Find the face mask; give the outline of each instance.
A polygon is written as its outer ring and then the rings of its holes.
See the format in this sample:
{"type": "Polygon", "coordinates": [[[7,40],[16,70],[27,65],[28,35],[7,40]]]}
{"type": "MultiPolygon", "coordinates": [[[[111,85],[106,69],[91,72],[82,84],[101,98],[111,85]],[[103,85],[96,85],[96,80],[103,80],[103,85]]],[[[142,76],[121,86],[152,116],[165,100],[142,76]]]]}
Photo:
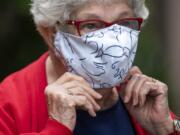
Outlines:
{"type": "Polygon", "coordinates": [[[75,36],[70,34],[61,32],[57,32],[55,39],[54,46],[55,44],[56,54],[61,57],[62,57],[69,72],[76,74],[82,77],[89,82],[92,87],[96,89],[103,88],[110,88],[119,85],[123,81],[129,70],[132,66],[136,52],[138,40],[139,31],[134,30],[120,25],[114,24],[112,26],[86,34],[80,37],[75,36]]]}

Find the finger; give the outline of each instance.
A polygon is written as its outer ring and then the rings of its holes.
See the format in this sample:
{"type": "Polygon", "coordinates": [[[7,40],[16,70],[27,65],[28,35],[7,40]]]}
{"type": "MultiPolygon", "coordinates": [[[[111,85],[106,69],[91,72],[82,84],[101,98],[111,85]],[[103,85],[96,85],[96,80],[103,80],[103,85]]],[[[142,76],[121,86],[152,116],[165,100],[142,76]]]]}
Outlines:
{"type": "Polygon", "coordinates": [[[93,107],[93,106],[88,100],[85,96],[83,96],[77,95],[79,96],[75,95],[77,96],[71,96],[71,100],[74,101],[74,102],[77,108],[78,107],[83,107],[88,111],[91,116],[95,117],[96,115],[96,113],[93,107]]]}
{"type": "Polygon", "coordinates": [[[53,105],[52,96],[51,94],[47,95],[46,94],[46,99],[48,111],[49,112],[53,110],[53,106],[52,103],[53,105]]]}
{"type": "Polygon", "coordinates": [[[133,90],[133,94],[132,99],[134,107],[135,106],[139,104],[140,100],[139,101],[139,96],[141,92],[140,90],[145,81],[148,80],[148,79],[149,78],[144,75],[140,75],[138,79],[134,85],[133,90]]]}
{"type": "Polygon", "coordinates": [[[98,93],[93,89],[83,82],[82,83],[75,80],[72,81],[68,82],[67,82],[63,84],[62,84],[64,88],[69,89],[71,89],[78,86],[79,87],[80,87],[90,95],[94,98],[97,99],[101,99],[102,97],[103,96],[98,93]]]}
{"type": "Polygon", "coordinates": [[[56,92],[52,91],[51,87],[46,87],[45,92],[47,105],[48,111],[48,113],[50,113],[54,112],[55,107],[56,109],[54,102],[56,101],[55,97],[55,93],[56,92]]]}
{"type": "Polygon", "coordinates": [[[103,96],[90,87],[83,85],[84,90],[88,93],[93,97],[96,99],[101,99],[102,97],[103,96]]]}
{"type": "Polygon", "coordinates": [[[75,88],[68,89],[68,91],[72,93],[74,94],[72,95],[81,95],[86,97],[92,104],[96,111],[100,110],[100,107],[94,99],[94,97],[93,99],[91,95],[90,95],[85,91],[81,88],[79,87],[75,88]]]}
{"type": "Polygon", "coordinates": [[[125,77],[125,81],[129,80],[133,75],[138,74],[142,74],[141,70],[136,66],[133,66],[129,71],[127,76],[125,77]]]}
{"type": "Polygon", "coordinates": [[[77,79],[81,78],[80,77],[69,72],[64,73],[56,82],[59,84],[62,84],[69,81],[77,79]]]}
{"type": "MultiPolygon", "coordinates": [[[[67,72],[61,76],[57,81],[57,83],[62,84],[67,83],[65,82],[69,82],[73,80],[79,81],[78,82],[78,84],[84,84],[85,91],[86,90],[88,90],[86,91],[94,97],[95,98],[100,99],[103,97],[98,93],[94,91],[96,90],[93,90],[87,82],[81,77],[68,72],[67,72]]],[[[68,85],[70,85],[69,83],[68,85]]]]}
{"type": "Polygon", "coordinates": [[[168,92],[168,86],[164,83],[157,80],[156,81],[155,83],[159,86],[160,91],[158,92],[163,91],[161,92],[162,94],[167,96],[168,92]]]}
{"type": "Polygon", "coordinates": [[[113,87],[112,92],[115,94],[113,95],[118,95],[119,94],[118,91],[117,87],[113,87]]]}
{"type": "Polygon", "coordinates": [[[144,82],[143,86],[142,86],[140,91],[141,91],[139,96],[140,100],[140,105],[141,107],[144,106],[145,103],[148,95],[149,95],[151,91],[159,89],[158,88],[158,84],[157,84],[153,82],[145,81],[147,82],[144,82]]]}
{"type": "Polygon", "coordinates": [[[132,96],[133,88],[136,82],[140,75],[139,74],[135,74],[135,76],[134,74],[130,80],[129,80],[127,85],[124,91],[124,98],[123,98],[125,103],[128,103],[130,100],[132,96]]]}
{"type": "Polygon", "coordinates": [[[131,75],[138,74],[142,74],[141,70],[138,68],[140,67],[134,66],[129,70],[131,71],[129,71],[131,75]]]}
{"type": "Polygon", "coordinates": [[[144,88],[140,88],[144,90],[139,90],[141,91],[139,96],[140,104],[139,103],[140,107],[143,107],[145,104],[146,99],[147,95],[147,94],[149,91],[150,90],[146,87],[144,88]]]}
{"type": "Polygon", "coordinates": [[[62,83],[68,82],[72,80],[76,80],[80,82],[84,83],[89,86],[90,86],[84,79],[84,78],[75,74],[68,72],[65,73],[56,81],[60,84],[64,84],[62,83]]]}
{"type": "Polygon", "coordinates": [[[159,87],[156,89],[152,89],[150,93],[149,92],[150,96],[154,96],[155,97],[161,95],[167,96],[168,86],[165,84],[157,80],[153,79],[153,82],[151,82],[155,84],[159,87]]]}

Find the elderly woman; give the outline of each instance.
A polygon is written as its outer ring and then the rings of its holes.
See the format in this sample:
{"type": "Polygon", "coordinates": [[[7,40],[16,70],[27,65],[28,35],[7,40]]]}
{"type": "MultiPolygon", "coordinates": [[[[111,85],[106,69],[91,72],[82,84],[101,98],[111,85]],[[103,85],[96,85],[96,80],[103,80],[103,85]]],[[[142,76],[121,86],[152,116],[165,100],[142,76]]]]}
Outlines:
{"type": "Polygon", "coordinates": [[[138,38],[142,22],[148,18],[148,11],[143,0],[33,0],[31,10],[38,30],[46,42],[49,48],[49,52],[44,54],[41,58],[25,68],[7,77],[0,85],[0,135],[92,135],[160,135],[179,134],[176,126],[178,122],[170,111],[168,106],[167,91],[168,89],[166,84],[145,75],[136,67],[131,67],[136,53],[138,38]]]}

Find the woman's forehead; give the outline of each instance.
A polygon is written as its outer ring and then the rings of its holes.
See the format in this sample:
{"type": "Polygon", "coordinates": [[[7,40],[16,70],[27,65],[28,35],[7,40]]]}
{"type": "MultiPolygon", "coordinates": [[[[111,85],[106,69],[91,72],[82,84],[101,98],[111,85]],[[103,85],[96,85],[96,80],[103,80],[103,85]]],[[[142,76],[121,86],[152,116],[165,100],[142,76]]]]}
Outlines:
{"type": "Polygon", "coordinates": [[[112,2],[108,4],[106,3],[101,3],[101,5],[98,1],[98,3],[95,1],[90,3],[86,3],[86,4],[82,6],[73,13],[75,14],[72,14],[72,18],[75,19],[100,19],[107,18],[111,17],[112,19],[117,17],[118,18],[122,18],[127,16],[128,17],[132,17],[133,15],[133,11],[131,7],[126,0],[115,0],[115,2],[112,2]]]}

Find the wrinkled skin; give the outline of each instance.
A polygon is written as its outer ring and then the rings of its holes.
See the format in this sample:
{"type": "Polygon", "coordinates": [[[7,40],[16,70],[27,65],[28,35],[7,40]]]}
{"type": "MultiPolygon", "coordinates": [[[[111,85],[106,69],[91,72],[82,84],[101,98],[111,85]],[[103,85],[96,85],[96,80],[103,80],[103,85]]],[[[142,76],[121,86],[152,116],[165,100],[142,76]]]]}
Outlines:
{"type": "Polygon", "coordinates": [[[172,120],[170,114],[168,103],[167,93],[168,89],[167,85],[159,81],[145,75],[136,67],[133,67],[130,71],[128,77],[126,78],[129,78],[128,83],[123,86],[122,85],[122,90],[120,93],[120,95],[124,101],[126,107],[130,114],[135,117],[137,121],[145,128],[149,131],[154,134],[162,134],[170,133],[173,131],[172,120]],[[167,129],[164,127],[168,127],[167,129]]]}
{"type": "MultiPolygon", "coordinates": [[[[115,94],[119,94],[124,101],[128,111],[143,127],[149,131],[154,134],[164,134],[172,131],[170,114],[168,105],[167,96],[167,86],[163,83],[157,80],[153,83],[152,78],[142,74],[137,67],[133,67],[130,71],[128,75],[132,77],[128,81],[128,83],[123,85],[120,93],[117,93],[116,88],[112,90],[115,94]]],[[[78,76],[74,75],[70,73],[65,73],[55,82],[46,87],[46,93],[48,104],[49,115],[54,119],[61,123],[62,123],[68,127],[72,130],[74,129],[76,122],[76,113],[75,109],[80,108],[88,111],[90,115],[94,117],[96,116],[96,112],[100,110],[101,108],[96,101],[101,99],[103,97],[99,93],[92,89],[88,83],[82,78],[78,76]]]]}

